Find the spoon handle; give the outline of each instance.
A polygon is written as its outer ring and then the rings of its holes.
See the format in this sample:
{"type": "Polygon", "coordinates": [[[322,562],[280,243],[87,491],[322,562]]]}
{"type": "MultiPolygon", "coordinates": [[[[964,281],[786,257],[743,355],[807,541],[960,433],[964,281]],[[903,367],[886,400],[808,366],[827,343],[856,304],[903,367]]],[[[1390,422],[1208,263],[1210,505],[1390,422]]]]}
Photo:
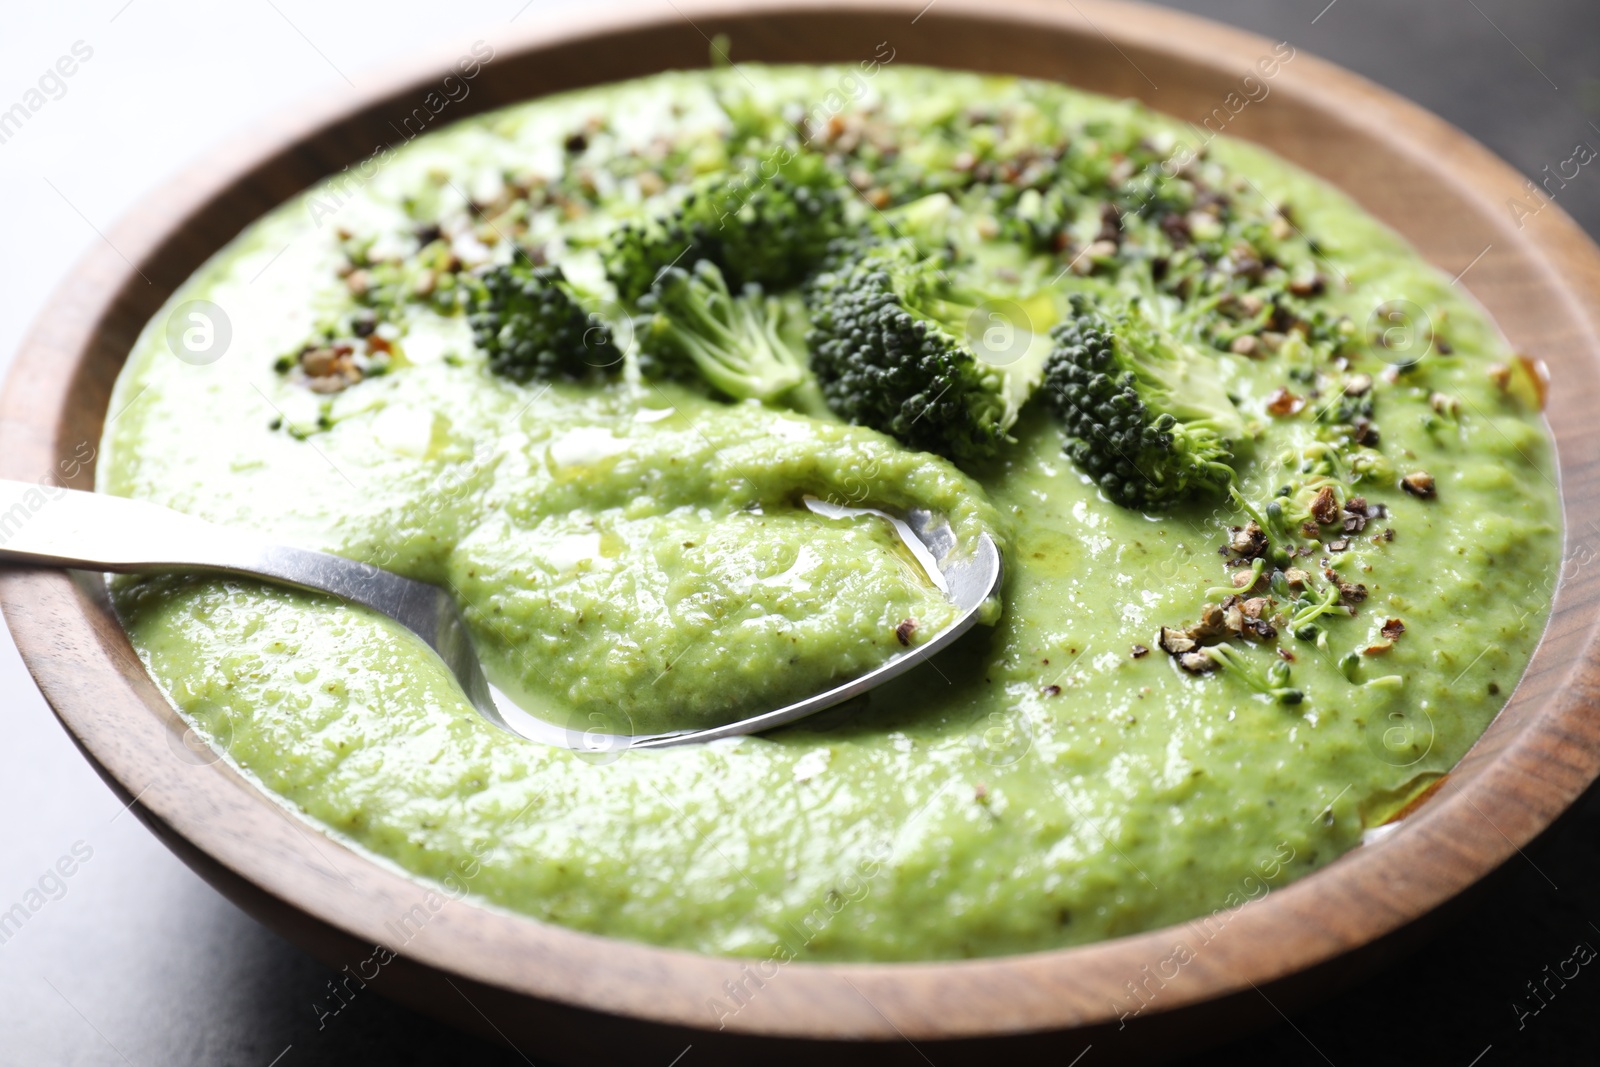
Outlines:
{"type": "Polygon", "coordinates": [[[304,590],[328,594],[387,615],[416,634],[442,658],[474,705],[490,720],[508,729],[494,702],[460,612],[446,591],[369,564],[322,552],[279,544],[252,532],[218,525],[153,503],[47,485],[0,479],[0,563],[127,573],[204,572],[253,577],[304,590]]]}
{"type": "Polygon", "coordinates": [[[14,563],[122,572],[151,571],[248,563],[266,542],[151,503],[27,482],[0,480],[0,559],[14,563]]]}
{"type": "Polygon", "coordinates": [[[418,599],[432,602],[434,590],[367,564],[324,553],[277,544],[253,532],[218,525],[153,503],[47,485],[0,479],[0,563],[60,567],[122,573],[213,572],[251,576],[306,590],[324,592],[395,615],[395,582],[417,586],[418,599]]]}

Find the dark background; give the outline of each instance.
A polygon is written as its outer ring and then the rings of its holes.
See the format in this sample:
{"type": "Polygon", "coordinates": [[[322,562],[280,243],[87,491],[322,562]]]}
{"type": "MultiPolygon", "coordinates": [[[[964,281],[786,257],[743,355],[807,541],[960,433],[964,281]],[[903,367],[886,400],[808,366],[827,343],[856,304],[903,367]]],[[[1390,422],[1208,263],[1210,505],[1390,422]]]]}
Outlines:
{"type": "MultiPolygon", "coordinates": [[[[8,640],[0,639],[0,709],[7,739],[0,746],[0,910],[16,900],[77,842],[93,852],[66,888],[0,949],[0,1065],[104,1064],[310,1067],[339,1063],[525,1065],[524,1055],[475,1043],[366,992],[319,1030],[316,1010],[333,974],[228,904],[171,856],[121,807],[72,747],[26,679],[8,640]]],[[[69,259],[166,173],[263,115],[316,91],[339,92],[385,62],[457,37],[465,44],[558,6],[549,0],[457,2],[444,11],[407,0],[346,11],[301,0],[243,0],[223,8],[154,0],[106,0],[70,13],[7,5],[0,45],[0,99],[9,105],[72,40],[90,38],[100,51],[67,98],[50,104],[50,123],[0,148],[0,190],[12,236],[0,270],[0,365],[69,259]],[[66,250],[24,257],[16,239],[47,236],[66,250]]],[[[1593,798],[1451,928],[1402,963],[1332,1001],[1190,1062],[1198,1064],[1600,1064],[1600,965],[1587,966],[1536,1014],[1525,985],[1572,956],[1579,943],[1600,946],[1600,799],[1593,798]]],[[[1411,0],[1184,0],[1171,5],[1232,23],[1344,65],[1418,102],[1469,132],[1530,177],[1568,157],[1580,140],[1600,148],[1600,10],[1594,0],[1411,0]]],[[[1557,199],[1591,234],[1600,235],[1600,170],[1585,168],[1557,199]]],[[[1084,1056],[1083,1067],[1114,1061],[1110,1048],[1084,1056]]]]}

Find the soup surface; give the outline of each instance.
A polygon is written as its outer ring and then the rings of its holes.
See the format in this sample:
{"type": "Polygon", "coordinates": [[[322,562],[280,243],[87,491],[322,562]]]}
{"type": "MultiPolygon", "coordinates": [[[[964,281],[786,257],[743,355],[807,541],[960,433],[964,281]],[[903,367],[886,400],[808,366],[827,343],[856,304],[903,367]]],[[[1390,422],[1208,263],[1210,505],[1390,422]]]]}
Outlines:
{"type": "Polygon", "coordinates": [[[717,723],[827,687],[937,633],[953,611],[881,518],[813,515],[802,499],[947,514],[963,551],[985,530],[1004,546],[1008,578],[993,618],[928,666],[849,704],[772,734],[653,752],[576,752],[522,740],[481,720],[428,649],[391,621],[325,598],[237,581],[165,578],[118,585],[117,605],[153,678],[220,751],[301,816],[451,893],[584,930],[704,952],[780,959],[905,960],[1008,954],[1091,941],[1231,909],[1335,859],[1457,762],[1514,689],[1543,628],[1557,568],[1561,515],[1537,381],[1463,291],[1337,192],[1255,148],[1058,85],[872,63],[850,68],[759,68],[673,74],[537,101],[452,125],[350,169],[261,219],[195,275],[143,333],[118,384],[100,468],[101,488],[374,563],[455,590],[494,681],[543,718],[583,731],[651,731],[717,723]],[[1180,398],[1221,396],[1231,431],[1222,484],[1172,500],[1091,472],[1095,454],[1039,391],[983,450],[943,444],[959,405],[879,431],[833,415],[842,394],[807,379],[784,394],[745,400],[689,361],[662,368],[664,300],[629,274],[623,226],[723,267],[770,249],[763,300],[777,350],[818,353],[832,252],[796,260],[778,212],[801,167],[836,198],[839,241],[895,240],[914,229],[980,298],[945,316],[947,334],[1025,395],[1061,330],[1100,306],[1151,325],[1186,362],[1180,398]],[[545,375],[494,321],[489,276],[550,280],[552,264],[585,313],[593,373],[545,375]],[[672,229],[689,193],[720,208],[715,225],[672,229]]]}

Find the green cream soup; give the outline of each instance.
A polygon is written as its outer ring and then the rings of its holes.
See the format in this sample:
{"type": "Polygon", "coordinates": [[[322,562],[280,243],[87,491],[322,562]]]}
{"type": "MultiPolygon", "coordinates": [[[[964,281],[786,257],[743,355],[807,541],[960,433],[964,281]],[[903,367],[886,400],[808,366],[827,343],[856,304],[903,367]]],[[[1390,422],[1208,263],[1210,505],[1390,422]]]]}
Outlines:
{"type": "MultiPolygon", "coordinates": [[[[655,731],[721,723],[836,684],[937,633],[954,612],[881,518],[813,515],[803,499],[947,514],[962,550],[988,531],[1006,553],[1004,592],[986,622],[931,664],[828,713],[767,735],[604,757],[526,741],[483,721],[421,641],[386,619],[330,599],[239,581],[179,577],[120,584],[116,600],[138,652],[171,701],[239,767],[313,823],[408,871],[494,905],[587,931],[710,953],[782,959],[914,960],[1016,953],[1092,941],[1229,909],[1334,860],[1458,761],[1510,695],[1540,636],[1557,570],[1561,514],[1536,381],[1467,296],[1341,195],[1254,147],[1226,140],[1186,147],[1194,131],[1139,108],[1044,83],[897,67],[742,68],[674,74],[552,98],[462,122],[354,167],[248,228],[185,285],[137,343],[111,402],[100,488],[380,565],[454,590],[493,680],[538,716],[581,730],[655,731]],[[738,402],[695,373],[657,373],[641,355],[652,314],[608,272],[620,225],[660,226],[691,187],[756,205],[775,156],[812,159],[842,179],[847,227],[892,230],[899,212],[941,204],[951,253],[1038,329],[1072,316],[1075,295],[1134,295],[1194,351],[1247,430],[1234,442],[1232,487],[1148,512],[1123,506],[1068,451],[1065,425],[1036,394],[991,457],[940,456],[830,413],[815,393],[738,402]],[[547,380],[494,367],[469,314],[483,277],[514,260],[560,265],[621,361],[592,375],[547,380]],[[190,300],[228,329],[186,339],[190,300]]],[[[982,313],[972,319],[972,345],[1018,322],[982,313]]],[[[772,293],[799,307],[803,271],[772,293]]]]}

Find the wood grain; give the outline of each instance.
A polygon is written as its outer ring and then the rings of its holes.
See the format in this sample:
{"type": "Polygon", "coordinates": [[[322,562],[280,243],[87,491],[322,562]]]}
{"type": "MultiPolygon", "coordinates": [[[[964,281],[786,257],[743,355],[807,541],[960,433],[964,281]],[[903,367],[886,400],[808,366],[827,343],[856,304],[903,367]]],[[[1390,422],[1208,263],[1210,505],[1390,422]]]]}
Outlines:
{"type": "MultiPolygon", "coordinates": [[[[1115,1006],[1192,928],[1176,927],[1081,948],[962,963],[858,965],[788,964],[719,1029],[706,1001],[746,978],[745,963],[615,942],[454,901],[430,900],[426,889],[291,818],[224,764],[203,761],[181,744],[182,728],[87,583],[56,572],[0,572],[0,600],[28,667],[78,746],[150,827],[224,893],[334,967],[358,967],[376,943],[395,944],[389,924],[420,906],[428,921],[372,986],[382,993],[524,1051],[563,1062],[667,1064],[692,1043],[694,1063],[811,1063],[820,1054],[848,1063],[1068,1062],[1091,1042],[1098,1061],[1138,1062],[1196,1048],[1307,1001],[1396,956],[1491,874],[1524,854],[1600,773],[1599,554],[1600,253],[1554,205],[1519,227],[1506,202],[1523,191],[1521,177],[1447,124],[1353,76],[1301,53],[1272,79],[1270,97],[1243,110],[1226,131],[1264,144],[1343,188],[1453,274],[1486,306],[1518,349],[1549,362],[1555,381],[1548,412],[1558,443],[1570,533],[1552,624],[1515,698],[1435,796],[1389,837],[1245,908],[1131,1020],[1115,1006]]],[[[458,114],[666,68],[704,66],[709,34],[729,33],[738,60],[858,62],[887,41],[898,62],[1028,74],[1143,101],[1196,122],[1220,103],[1273,43],[1175,13],[1088,0],[925,1],[677,0],[524,28],[484,69],[458,114]]],[[[265,210],[383,144],[456,56],[396,70],[357,97],[312,101],[271,126],[254,130],[141,205],[65,280],[22,348],[0,401],[0,476],[91,483],[91,472],[60,468],[80,444],[98,442],[113,381],[139,329],[199,264],[265,210]]]]}

